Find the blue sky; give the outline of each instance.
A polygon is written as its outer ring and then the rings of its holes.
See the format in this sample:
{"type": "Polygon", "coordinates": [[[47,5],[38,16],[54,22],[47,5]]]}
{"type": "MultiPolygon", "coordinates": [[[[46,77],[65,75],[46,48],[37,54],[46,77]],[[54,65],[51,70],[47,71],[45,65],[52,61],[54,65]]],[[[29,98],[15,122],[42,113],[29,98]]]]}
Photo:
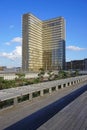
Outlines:
{"type": "Polygon", "coordinates": [[[0,0],[0,66],[6,66],[10,67],[15,66],[21,66],[21,56],[22,36],[22,15],[26,13],[30,12],[42,20],[44,20],[57,17],[59,16],[63,16],[65,18],[66,22],[66,61],[82,59],[87,58],[87,0],[0,0]]]}

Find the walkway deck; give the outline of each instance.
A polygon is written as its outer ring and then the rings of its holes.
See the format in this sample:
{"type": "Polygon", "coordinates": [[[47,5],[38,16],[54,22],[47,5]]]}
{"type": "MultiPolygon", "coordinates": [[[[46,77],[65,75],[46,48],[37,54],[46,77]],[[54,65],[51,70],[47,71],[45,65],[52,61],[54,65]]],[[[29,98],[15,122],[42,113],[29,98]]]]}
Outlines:
{"type": "Polygon", "coordinates": [[[53,117],[40,127],[39,126],[38,130],[87,130],[87,92],[86,92],[79,97],[73,102],[66,107],[61,111],[53,117]]]}
{"type": "MultiPolygon", "coordinates": [[[[73,102],[53,117],[43,125],[37,130],[68,130],[77,130],[79,129],[76,127],[80,127],[81,129],[82,130],[86,130],[87,128],[86,124],[87,124],[87,92],[83,94],[73,102]],[[73,129],[76,128],[77,128],[77,129],[73,129]],[[65,116],[64,114],[65,112],[65,116]],[[77,124],[79,125],[76,125],[77,124]]],[[[69,87],[64,88],[59,90],[59,91],[52,93],[52,95],[45,95],[44,97],[40,97],[35,99],[34,98],[32,102],[29,101],[19,104],[15,107],[10,108],[5,110],[1,110],[0,113],[0,130],[2,130],[18,121],[22,119],[36,111],[42,108],[66,95],[80,87],[84,84],[87,84],[87,82],[83,83],[80,83],[80,84],[69,87]]]]}

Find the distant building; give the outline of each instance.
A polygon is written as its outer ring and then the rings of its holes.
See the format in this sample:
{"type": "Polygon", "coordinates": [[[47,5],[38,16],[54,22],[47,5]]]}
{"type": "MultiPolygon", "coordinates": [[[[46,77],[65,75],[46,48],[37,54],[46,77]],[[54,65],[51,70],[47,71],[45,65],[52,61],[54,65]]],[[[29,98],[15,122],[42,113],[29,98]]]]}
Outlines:
{"type": "Polygon", "coordinates": [[[0,73],[13,73],[20,72],[21,71],[21,67],[11,67],[9,68],[5,66],[1,66],[3,67],[0,67],[0,73]]]}
{"type": "Polygon", "coordinates": [[[5,68],[6,70],[6,66],[0,66],[0,71],[4,71],[5,68]]]}
{"type": "Polygon", "coordinates": [[[68,62],[66,62],[66,69],[69,70],[87,70],[87,59],[82,59],[84,60],[75,60],[68,62]]]}
{"type": "Polygon", "coordinates": [[[54,18],[49,20],[42,21],[33,15],[29,13],[30,14],[24,14],[23,17],[23,24],[22,28],[23,28],[22,34],[23,39],[22,48],[22,69],[25,71],[37,71],[41,68],[44,68],[46,70],[52,70],[65,69],[65,21],[63,17],[54,18]]]}

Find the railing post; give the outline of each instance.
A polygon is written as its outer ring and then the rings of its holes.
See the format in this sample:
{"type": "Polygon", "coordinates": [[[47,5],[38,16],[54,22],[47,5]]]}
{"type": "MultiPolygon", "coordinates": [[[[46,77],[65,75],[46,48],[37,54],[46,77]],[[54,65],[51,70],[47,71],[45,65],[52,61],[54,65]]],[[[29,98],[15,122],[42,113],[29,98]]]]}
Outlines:
{"type": "Polygon", "coordinates": [[[30,93],[29,95],[29,99],[31,102],[32,98],[32,93],[30,93]]]}
{"type": "Polygon", "coordinates": [[[52,92],[52,88],[49,88],[49,94],[51,95],[52,92]]]}
{"type": "Polygon", "coordinates": [[[61,88],[63,89],[63,84],[61,84],[61,88]]]}
{"type": "Polygon", "coordinates": [[[43,90],[40,91],[40,96],[43,96],[43,90]]]}
{"type": "Polygon", "coordinates": [[[14,105],[15,107],[18,103],[18,100],[16,96],[14,99],[14,105]]]}
{"type": "Polygon", "coordinates": [[[71,86],[71,82],[70,81],[69,86],[71,86]]]}
{"type": "Polygon", "coordinates": [[[66,83],[66,87],[68,87],[68,83],[66,83]]]}
{"type": "Polygon", "coordinates": [[[58,86],[56,86],[56,91],[58,91],[58,86]]]}

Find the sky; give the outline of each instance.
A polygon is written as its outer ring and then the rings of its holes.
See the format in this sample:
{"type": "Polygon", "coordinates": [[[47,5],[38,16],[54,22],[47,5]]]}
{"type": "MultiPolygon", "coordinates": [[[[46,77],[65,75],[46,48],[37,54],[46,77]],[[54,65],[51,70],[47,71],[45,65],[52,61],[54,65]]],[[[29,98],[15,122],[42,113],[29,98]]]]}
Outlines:
{"type": "Polygon", "coordinates": [[[27,13],[31,13],[37,17],[42,20],[45,20],[62,16],[64,17],[66,24],[66,61],[77,60],[87,58],[87,0],[0,0],[0,66],[15,67],[21,67],[22,57],[22,18],[23,14],[27,13]]]}

